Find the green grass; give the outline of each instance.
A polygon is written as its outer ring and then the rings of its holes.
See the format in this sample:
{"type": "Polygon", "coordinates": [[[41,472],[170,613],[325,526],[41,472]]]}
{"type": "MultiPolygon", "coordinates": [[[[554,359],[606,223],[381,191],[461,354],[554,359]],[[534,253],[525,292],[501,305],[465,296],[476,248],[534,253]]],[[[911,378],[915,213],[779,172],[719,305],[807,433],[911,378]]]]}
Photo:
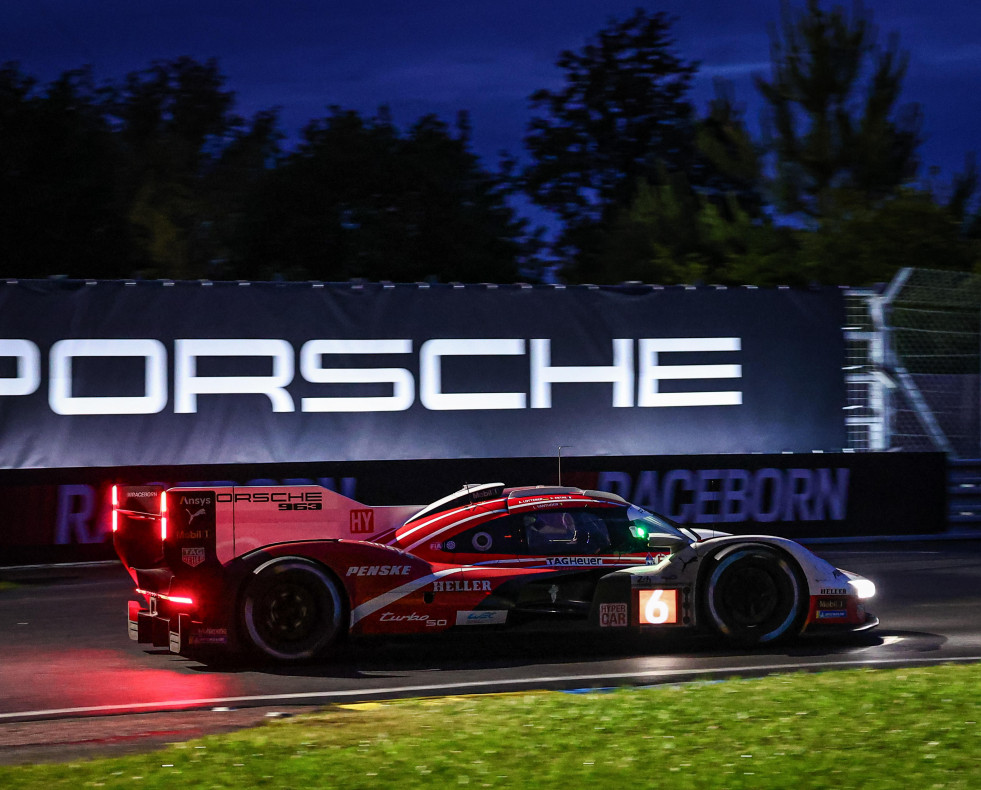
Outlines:
{"type": "Polygon", "coordinates": [[[152,754],[65,764],[0,768],[0,787],[10,790],[23,787],[231,788],[485,788],[736,788],[843,788],[920,790],[981,787],[981,665],[950,665],[942,667],[892,670],[856,670],[771,676],[759,679],[573,695],[550,692],[398,701],[362,706],[335,707],[311,715],[276,721],[255,729],[180,744],[152,754]]]}

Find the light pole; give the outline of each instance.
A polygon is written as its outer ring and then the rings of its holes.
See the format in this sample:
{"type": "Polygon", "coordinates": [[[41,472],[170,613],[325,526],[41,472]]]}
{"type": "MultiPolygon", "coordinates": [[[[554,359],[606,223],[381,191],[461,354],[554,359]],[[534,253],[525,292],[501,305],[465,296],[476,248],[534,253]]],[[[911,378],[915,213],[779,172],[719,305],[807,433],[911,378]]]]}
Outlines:
{"type": "Polygon", "coordinates": [[[562,455],[562,449],[572,447],[572,445],[559,445],[557,449],[558,449],[558,485],[561,486],[562,484],[562,477],[561,479],[562,471],[561,465],[562,455]]]}

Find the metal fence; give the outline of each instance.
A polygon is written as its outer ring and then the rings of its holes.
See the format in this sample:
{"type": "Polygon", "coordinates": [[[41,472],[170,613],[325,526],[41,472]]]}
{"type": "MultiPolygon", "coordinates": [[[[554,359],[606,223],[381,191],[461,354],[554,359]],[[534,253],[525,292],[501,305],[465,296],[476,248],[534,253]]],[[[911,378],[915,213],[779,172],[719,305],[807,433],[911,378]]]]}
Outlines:
{"type": "Polygon", "coordinates": [[[902,269],[882,293],[869,295],[865,299],[874,337],[871,342],[872,374],[879,383],[882,445],[874,449],[918,450],[941,450],[956,460],[981,458],[981,400],[978,395],[981,363],[981,274],[923,269],[902,269]]]}
{"type": "Polygon", "coordinates": [[[846,419],[849,450],[940,451],[947,454],[949,469],[948,492],[950,522],[981,526],[981,294],[981,274],[925,269],[903,269],[883,291],[857,290],[846,292],[847,325],[844,329],[849,352],[846,373],[848,400],[846,419]]]}
{"type": "Polygon", "coordinates": [[[888,450],[888,390],[882,372],[884,361],[884,335],[876,326],[872,318],[871,300],[875,298],[875,292],[870,290],[850,290],[845,293],[846,323],[844,329],[846,344],[846,360],[845,375],[847,395],[846,416],[847,448],[856,451],[888,450]]]}

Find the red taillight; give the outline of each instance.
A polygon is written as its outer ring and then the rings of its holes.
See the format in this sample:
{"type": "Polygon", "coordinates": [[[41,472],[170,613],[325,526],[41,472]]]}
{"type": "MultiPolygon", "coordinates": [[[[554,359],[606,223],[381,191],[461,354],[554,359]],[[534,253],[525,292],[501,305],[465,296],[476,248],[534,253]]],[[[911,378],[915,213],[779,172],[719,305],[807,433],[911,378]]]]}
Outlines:
{"type": "Polygon", "coordinates": [[[155,596],[159,599],[174,603],[190,605],[194,604],[193,599],[187,596],[181,596],[165,594],[157,592],[151,592],[137,587],[136,593],[148,596],[155,596]]]}
{"type": "Polygon", "coordinates": [[[118,529],[118,486],[114,484],[111,489],[111,497],[112,511],[111,522],[112,532],[116,532],[118,529]]]}
{"type": "Polygon", "coordinates": [[[161,517],[161,540],[167,540],[167,499],[166,492],[162,492],[161,495],[160,509],[161,517]]]}

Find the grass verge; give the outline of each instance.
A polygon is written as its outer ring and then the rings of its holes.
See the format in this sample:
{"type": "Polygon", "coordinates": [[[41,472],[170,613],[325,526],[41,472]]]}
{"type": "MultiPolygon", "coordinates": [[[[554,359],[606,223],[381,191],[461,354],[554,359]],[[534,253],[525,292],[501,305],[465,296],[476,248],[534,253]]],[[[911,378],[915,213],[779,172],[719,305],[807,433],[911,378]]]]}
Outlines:
{"type": "Polygon", "coordinates": [[[433,787],[636,788],[903,788],[978,788],[981,784],[981,665],[949,665],[941,667],[891,670],[857,670],[779,675],[756,679],[572,695],[549,692],[410,700],[337,707],[243,731],[177,744],[159,752],[114,759],[0,768],[0,788],[116,787],[163,788],[429,788],[433,787]]]}

